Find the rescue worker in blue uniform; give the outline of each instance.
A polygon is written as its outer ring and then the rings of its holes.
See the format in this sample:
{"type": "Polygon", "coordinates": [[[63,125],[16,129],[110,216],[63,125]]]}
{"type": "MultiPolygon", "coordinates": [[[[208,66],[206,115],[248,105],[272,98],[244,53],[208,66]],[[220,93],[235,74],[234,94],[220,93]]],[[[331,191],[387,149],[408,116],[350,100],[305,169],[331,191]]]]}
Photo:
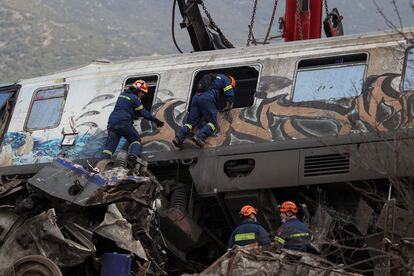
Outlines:
{"type": "Polygon", "coordinates": [[[233,232],[228,242],[228,249],[231,249],[234,245],[245,246],[249,245],[249,247],[265,246],[271,243],[269,236],[266,230],[258,223],[256,219],[257,213],[257,209],[250,205],[244,205],[240,211],[240,216],[243,220],[239,225],[233,232]]]}
{"type": "Polygon", "coordinates": [[[298,209],[295,203],[290,201],[286,201],[279,208],[282,225],[278,229],[276,233],[276,237],[274,239],[275,242],[281,245],[285,248],[292,250],[307,252],[307,246],[310,240],[310,231],[307,226],[298,219],[297,216],[298,209]]]}
{"type": "Polygon", "coordinates": [[[127,86],[119,96],[112,112],[109,117],[107,129],[108,133],[107,141],[102,154],[104,159],[111,159],[113,154],[115,151],[122,136],[129,142],[128,159],[130,162],[134,162],[139,156],[141,152],[140,136],[133,125],[133,120],[141,117],[154,122],[157,127],[162,127],[164,123],[156,118],[148,111],[144,107],[140,100],[144,95],[148,93],[148,84],[142,80],[138,80],[127,86]]]}
{"type": "Polygon", "coordinates": [[[200,128],[197,134],[192,137],[197,146],[204,147],[206,138],[216,133],[218,127],[217,116],[217,104],[221,93],[224,93],[226,101],[226,106],[222,111],[228,111],[232,109],[234,102],[234,90],[236,83],[235,79],[233,77],[222,74],[207,74],[201,78],[198,84],[197,91],[192,100],[189,114],[186,122],[182,128],[178,132],[173,142],[175,146],[180,148],[185,139],[192,131],[192,130],[202,122],[205,123],[200,128]]]}

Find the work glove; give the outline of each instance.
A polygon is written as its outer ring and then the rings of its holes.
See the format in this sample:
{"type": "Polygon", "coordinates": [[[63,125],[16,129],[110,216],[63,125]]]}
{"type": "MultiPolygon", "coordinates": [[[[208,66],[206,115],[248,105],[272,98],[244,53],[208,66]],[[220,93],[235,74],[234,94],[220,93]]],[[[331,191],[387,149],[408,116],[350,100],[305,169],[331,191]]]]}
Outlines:
{"type": "Polygon", "coordinates": [[[155,125],[156,123],[157,128],[160,128],[164,126],[164,122],[156,118],[154,120],[155,125]]]}
{"type": "Polygon", "coordinates": [[[227,100],[226,105],[222,111],[222,112],[226,112],[231,110],[233,107],[233,103],[228,101],[227,100]]]}

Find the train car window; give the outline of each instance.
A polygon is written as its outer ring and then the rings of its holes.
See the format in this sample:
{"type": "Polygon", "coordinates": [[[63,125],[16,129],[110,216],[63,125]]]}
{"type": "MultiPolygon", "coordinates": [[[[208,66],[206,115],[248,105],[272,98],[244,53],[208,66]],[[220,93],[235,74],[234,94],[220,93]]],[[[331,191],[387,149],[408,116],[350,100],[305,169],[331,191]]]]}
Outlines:
{"type": "Polygon", "coordinates": [[[129,84],[131,84],[137,80],[143,80],[147,82],[149,87],[149,90],[147,94],[142,98],[141,97],[141,101],[145,109],[149,111],[151,110],[156,90],[158,82],[158,77],[157,75],[153,75],[153,76],[133,77],[127,79],[125,83],[125,86],[129,84]]]}
{"type": "Polygon", "coordinates": [[[67,86],[54,86],[56,87],[42,88],[35,91],[32,101],[30,109],[25,128],[28,130],[44,129],[57,127],[59,125],[63,111],[64,106],[67,93],[67,86]]]}
{"type": "Polygon", "coordinates": [[[4,93],[0,93],[0,110],[1,110],[13,94],[13,92],[8,92],[4,93]]]}
{"type": "Polygon", "coordinates": [[[403,91],[405,91],[414,90],[414,47],[410,47],[412,48],[407,49],[405,59],[403,73],[403,91]]]}
{"type": "Polygon", "coordinates": [[[365,77],[367,54],[355,54],[357,55],[342,56],[305,60],[299,61],[293,95],[293,102],[299,102],[325,100],[346,98],[355,97],[361,94],[365,77]]]}
{"type": "MultiPolygon", "coordinates": [[[[210,73],[219,74],[231,75],[236,79],[237,85],[236,83],[235,93],[234,104],[233,108],[240,108],[252,106],[254,102],[254,98],[258,83],[260,68],[260,66],[247,66],[227,68],[214,69],[208,70],[198,71],[195,75],[192,87],[190,102],[196,91],[199,80],[205,75],[210,73]]],[[[217,103],[219,110],[225,108],[225,97],[224,92],[217,103]]],[[[190,103],[187,109],[190,110],[190,103]]]]}

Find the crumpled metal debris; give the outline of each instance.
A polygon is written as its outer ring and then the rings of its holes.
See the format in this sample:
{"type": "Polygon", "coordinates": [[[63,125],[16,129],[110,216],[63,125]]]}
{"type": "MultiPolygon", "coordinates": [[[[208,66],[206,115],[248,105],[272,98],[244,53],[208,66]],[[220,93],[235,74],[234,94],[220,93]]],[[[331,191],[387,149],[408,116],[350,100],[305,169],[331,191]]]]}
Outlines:
{"type": "Polygon", "coordinates": [[[123,218],[121,213],[115,204],[109,205],[103,222],[94,230],[94,232],[104,237],[114,241],[119,247],[135,254],[142,259],[148,260],[144,249],[140,241],[134,239],[132,231],[132,226],[127,220],[123,218]]]}
{"type": "MultiPolygon", "coordinates": [[[[126,177],[118,178],[117,176],[116,184],[106,185],[99,189],[98,189],[92,194],[90,196],[86,202],[86,205],[90,206],[93,205],[97,205],[108,204],[116,202],[132,200],[141,204],[144,206],[150,207],[157,195],[160,191],[160,186],[153,183],[150,178],[146,177],[124,176],[126,177]]],[[[115,182],[113,179],[111,183],[115,182]]]]}
{"type": "Polygon", "coordinates": [[[353,219],[353,223],[360,233],[361,234],[365,236],[367,234],[370,221],[374,211],[363,199],[360,199],[357,207],[352,217],[353,219]]]}
{"type": "Polygon", "coordinates": [[[377,226],[382,229],[388,232],[393,233],[401,237],[414,238],[414,218],[412,213],[407,210],[400,208],[389,203],[384,204],[384,205],[380,215],[377,221],[377,226]],[[387,216],[392,215],[392,217],[388,217],[391,223],[390,223],[393,227],[389,228],[387,225],[387,216]],[[395,223],[392,221],[398,222],[398,226],[394,228],[395,223]],[[393,210],[388,210],[388,208],[393,208],[393,210]],[[390,214],[386,213],[389,212],[390,214]]]}
{"type": "Polygon", "coordinates": [[[121,253],[130,252],[137,262],[144,266],[150,262],[155,264],[156,269],[162,269],[155,263],[159,260],[153,256],[154,247],[146,251],[140,241],[134,237],[134,231],[145,232],[149,237],[151,223],[155,216],[154,213],[159,203],[160,184],[152,177],[145,177],[139,176],[137,171],[116,167],[101,173],[95,170],[90,171],[64,158],[58,158],[51,164],[46,166],[30,179],[28,185],[20,185],[22,181],[9,181],[7,186],[1,186],[0,197],[2,192],[7,193],[17,187],[25,188],[25,193],[19,193],[19,198],[15,198],[16,205],[0,206],[0,276],[19,259],[29,255],[39,255],[47,257],[59,267],[71,269],[75,266],[88,263],[94,271],[93,265],[103,252],[117,252],[121,253]],[[115,242],[98,244],[104,238],[115,242]],[[57,217],[55,209],[59,211],[57,217]]]}
{"type": "Polygon", "coordinates": [[[301,252],[282,249],[270,248],[266,249],[261,248],[255,249],[247,249],[240,247],[236,247],[224,255],[212,265],[201,273],[196,275],[253,275],[257,276],[262,275],[273,275],[294,276],[298,275],[305,276],[321,275],[332,276],[357,276],[361,274],[350,273],[336,268],[325,260],[314,255],[301,252]]]}
{"type": "Polygon", "coordinates": [[[63,158],[57,158],[52,164],[43,168],[34,176],[28,182],[33,186],[51,197],[67,201],[84,207],[86,201],[96,190],[105,185],[106,179],[99,174],[87,171],[81,166],[63,158]]]}
{"type": "Polygon", "coordinates": [[[22,180],[18,179],[17,180],[13,180],[5,182],[0,184],[0,198],[12,193],[20,189],[22,189],[22,187],[20,186],[22,182],[22,180]]]}
{"type": "Polygon", "coordinates": [[[323,244],[327,243],[328,239],[327,238],[330,232],[335,226],[334,221],[331,215],[320,205],[319,205],[311,221],[310,228],[312,232],[313,237],[311,245],[319,252],[322,250],[323,244]]]}
{"type": "Polygon", "coordinates": [[[10,229],[16,224],[18,224],[19,216],[14,211],[14,206],[0,206],[0,244],[2,244],[10,229]]]}
{"type": "Polygon", "coordinates": [[[19,258],[30,255],[42,255],[46,256],[61,267],[71,267],[83,263],[85,259],[92,255],[92,251],[80,244],[65,238],[62,233],[57,224],[56,214],[54,208],[29,219],[12,233],[8,235],[0,249],[0,275],[19,258]]]}

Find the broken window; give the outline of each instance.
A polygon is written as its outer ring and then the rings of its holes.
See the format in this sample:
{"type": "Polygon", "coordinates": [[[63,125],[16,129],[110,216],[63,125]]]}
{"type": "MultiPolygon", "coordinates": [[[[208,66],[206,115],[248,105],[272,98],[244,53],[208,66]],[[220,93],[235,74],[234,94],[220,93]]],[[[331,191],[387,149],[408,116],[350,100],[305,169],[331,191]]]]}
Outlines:
{"type": "Polygon", "coordinates": [[[414,47],[410,47],[412,48],[407,49],[406,53],[404,66],[403,73],[403,91],[405,91],[414,90],[414,47]]]}
{"type": "Polygon", "coordinates": [[[293,101],[298,102],[337,99],[355,97],[361,94],[365,75],[366,68],[367,54],[354,54],[356,55],[340,56],[305,60],[299,61],[293,95],[293,101]]]}
{"type": "Polygon", "coordinates": [[[14,93],[12,92],[7,92],[5,93],[0,93],[0,109],[2,109],[7,102],[14,93]]]}
{"type": "Polygon", "coordinates": [[[9,123],[16,98],[18,92],[20,88],[20,85],[13,84],[11,85],[6,85],[0,86],[0,145],[2,142],[4,133],[6,132],[9,123]]]}
{"type": "MultiPolygon", "coordinates": [[[[216,74],[220,74],[229,75],[234,77],[236,81],[236,88],[234,89],[235,95],[233,108],[240,108],[252,106],[254,102],[254,98],[258,83],[260,68],[259,64],[254,66],[248,66],[225,68],[207,70],[199,71],[195,74],[192,86],[192,90],[191,94],[190,101],[196,92],[198,83],[203,76],[210,73],[216,74]]],[[[218,101],[217,106],[219,110],[225,108],[225,97],[224,92],[218,101]]],[[[190,108],[190,103],[188,106],[188,111],[190,108]]]]}
{"type": "Polygon", "coordinates": [[[131,84],[133,83],[137,80],[143,80],[147,82],[148,86],[148,93],[144,94],[146,95],[141,98],[141,102],[146,110],[151,111],[158,82],[158,77],[157,75],[153,75],[151,76],[147,76],[131,77],[126,80],[125,85],[131,84]]]}
{"type": "Polygon", "coordinates": [[[67,85],[63,86],[57,86],[45,88],[40,89],[35,91],[28,117],[26,123],[26,130],[33,130],[51,128],[57,127],[59,125],[63,111],[66,96],[67,92],[67,85]]]}
{"type": "Polygon", "coordinates": [[[8,110],[5,107],[10,98],[13,96],[14,92],[3,92],[5,93],[0,93],[0,125],[3,125],[4,121],[6,121],[4,117],[5,113],[8,110]]]}

